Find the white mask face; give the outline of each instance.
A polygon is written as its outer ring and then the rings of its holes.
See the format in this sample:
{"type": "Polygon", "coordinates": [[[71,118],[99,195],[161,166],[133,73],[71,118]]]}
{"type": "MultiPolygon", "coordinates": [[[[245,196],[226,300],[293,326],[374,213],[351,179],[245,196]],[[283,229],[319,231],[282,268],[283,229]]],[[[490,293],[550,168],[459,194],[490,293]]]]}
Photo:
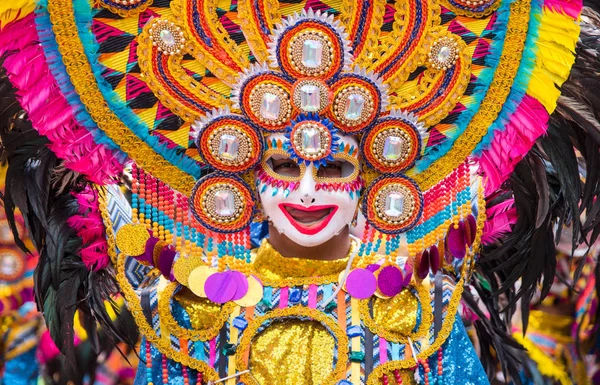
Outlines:
{"type": "MultiPolygon", "coordinates": [[[[353,137],[340,135],[340,141],[348,150],[334,155],[334,161],[316,168],[314,164],[298,165],[281,147],[275,148],[270,147],[266,150],[263,162],[258,167],[256,173],[258,191],[265,216],[270,220],[276,229],[298,245],[310,247],[322,244],[338,234],[351,223],[356,212],[359,195],[363,182],[359,175],[358,144],[353,137]]],[[[273,134],[266,137],[269,143],[275,142],[284,143],[288,141],[283,134],[273,134]]]]}

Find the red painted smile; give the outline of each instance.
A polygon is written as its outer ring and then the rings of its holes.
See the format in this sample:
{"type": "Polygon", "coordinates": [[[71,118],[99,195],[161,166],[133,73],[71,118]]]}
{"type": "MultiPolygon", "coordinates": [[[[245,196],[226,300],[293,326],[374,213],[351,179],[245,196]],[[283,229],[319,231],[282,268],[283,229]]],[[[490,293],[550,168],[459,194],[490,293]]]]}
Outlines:
{"type": "Polygon", "coordinates": [[[319,232],[326,227],[338,209],[338,206],[332,205],[321,205],[306,207],[299,205],[286,203],[282,203],[278,206],[290,222],[300,233],[307,235],[313,235],[319,232]]]}

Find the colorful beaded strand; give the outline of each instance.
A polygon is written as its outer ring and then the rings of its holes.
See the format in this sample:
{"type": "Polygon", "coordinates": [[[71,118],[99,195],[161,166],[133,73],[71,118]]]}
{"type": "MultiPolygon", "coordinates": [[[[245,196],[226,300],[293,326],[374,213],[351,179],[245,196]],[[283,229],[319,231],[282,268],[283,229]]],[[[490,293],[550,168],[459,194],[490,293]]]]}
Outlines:
{"type": "Polygon", "coordinates": [[[169,377],[168,372],[167,359],[166,355],[162,354],[162,377],[163,383],[164,385],[168,385],[169,383],[169,377]]]}
{"type": "Polygon", "coordinates": [[[149,385],[153,385],[152,372],[152,363],[151,350],[151,346],[150,341],[146,340],[145,348],[146,366],[146,376],[148,384],[149,385]]]}

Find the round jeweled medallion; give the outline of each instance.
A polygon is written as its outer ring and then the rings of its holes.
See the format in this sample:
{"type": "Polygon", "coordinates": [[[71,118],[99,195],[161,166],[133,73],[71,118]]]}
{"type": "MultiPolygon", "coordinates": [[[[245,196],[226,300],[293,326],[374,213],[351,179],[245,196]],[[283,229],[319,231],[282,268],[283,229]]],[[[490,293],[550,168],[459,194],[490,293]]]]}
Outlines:
{"type": "Polygon", "coordinates": [[[428,60],[432,67],[439,70],[448,69],[455,65],[459,51],[458,43],[455,39],[449,36],[442,36],[435,41],[432,46],[428,55],[428,60]]]}
{"type": "Polygon", "coordinates": [[[216,169],[222,171],[238,173],[245,172],[257,164],[260,159],[263,147],[262,138],[257,129],[250,124],[250,122],[236,116],[224,116],[214,120],[202,130],[198,137],[197,144],[200,154],[206,162],[216,169]]]}
{"type": "Polygon", "coordinates": [[[253,114],[260,123],[272,126],[280,126],[288,121],[291,116],[291,110],[290,97],[288,93],[283,87],[270,83],[262,83],[255,86],[250,92],[249,98],[250,108],[253,114]]]}
{"type": "Polygon", "coordinates": [[[334,100],[332,109],[336,119],[348,127],[355,127],[363,125],[364,123],[372,120],[374,109],[374,102],[372,94],[367,90],[359,86],[351,86],[342,89],[336,96],[334,100]]]}
{"type": "Polygon", "coordinates": [[[318,161],[327,157],[332,153],[332,143],[333,137],[328,127],[320,122],[308,120],[297,123],[292,129],[290,135],[290,145],[293,151],[297,156],[306,161],[318,161]]]}
{"type": "Polygon", "coordinates": [[[384,118],[377,122],[373,128],[366,134],[361,142],[362,152],[367,163],[381,173],[396,174],[405,170],[413,165],[420,152],[421,140],[419,132],[416,124],[406,119],[399,117],[384,118]]]}
{"type": "Polygon", "coordinates": [[[384,233],[394,234],[406,231],[412,227],[417,222],[421,215],[423,203],[422,193],[414,182],[409,178],[402,176],[391,177],[383,176],[374,181],[365,194],[365,200],[363,204],[363,212],[366,218],[374,225],[376,229],[384,233]]]}
{"type": "Polygon", "coordinates": [[[152,44],[157,47],[158,50],[168,55],[180,54],[184,47],[185,38],[184,37],[184,32],[174,23],[168,20],[162,19],[155,19],[152,26],[149,30],[150,38],[152,40],[152,44]]]}
{"type": "Polygon", "coordinates": [[[294,85],[293,92],[293,102],[295,107],[300,111],[306,113],[312,113],[310,112],[319,113],[321,112],[330,104],[328,87],[320,81],[311,79],[312,80],[301,80],[294,85]]]}
{"type": "Polygon", "coordinates": [[[333,49],[331,39],[321,31],[313,30],[305,30],[295,35],[290,39],[288,53],[291,65],[300,73],[307,76],[315,76],[322,75],[332,66],[332,57],[333,49]]]}
{"type": "Polygon", "coordinates": [[[254,204],[252,194],[250,189],[245,182],[238,178],[233,176],[227,176],[216,173],[207,176],[199,180],[193,190],[190,199],[190,207],[195,218],[204,226],[213,230],[227,233],[239,231],[245,227],[250,223],[253,214],[254,204]]]}
{"type": "Polygon", "coordinates": [[[270,47],[271,55],[271,66],[280,68],[289,79],[298,79],[310,77],[317,77],[325,79],[330,79],[336,76],[349,64],[351,55],[349,43],[346,39],[342,29],[328,23],[312,19],[300,17],[296,18],[292,17],[286,21],[287,27],[276,31],[274,42],[270,47]]]}

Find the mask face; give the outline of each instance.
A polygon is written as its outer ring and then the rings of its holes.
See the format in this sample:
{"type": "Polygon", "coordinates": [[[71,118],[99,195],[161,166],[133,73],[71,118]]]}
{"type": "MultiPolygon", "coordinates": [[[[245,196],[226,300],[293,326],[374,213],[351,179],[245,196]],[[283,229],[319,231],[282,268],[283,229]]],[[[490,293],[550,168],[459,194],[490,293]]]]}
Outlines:
{"type": "Polygon", "coordinates": [[[283,134],[272,134],[267,137],[268,146],[263,160],[256,170],[257,187],[264,213],[278,231],[297,244],[308,247],[320,245],[338,234],[351,223],[356,212],[360,191],[364,183],[359,174],[359,163],[357,152],[358,144],[353,137],[340,136],[340,140],[348,150],[334,154],[334,160],[318,167],[311,163],[307,165],[300,165],[290,157],[284,147],[287,140],[283,134]]]}

